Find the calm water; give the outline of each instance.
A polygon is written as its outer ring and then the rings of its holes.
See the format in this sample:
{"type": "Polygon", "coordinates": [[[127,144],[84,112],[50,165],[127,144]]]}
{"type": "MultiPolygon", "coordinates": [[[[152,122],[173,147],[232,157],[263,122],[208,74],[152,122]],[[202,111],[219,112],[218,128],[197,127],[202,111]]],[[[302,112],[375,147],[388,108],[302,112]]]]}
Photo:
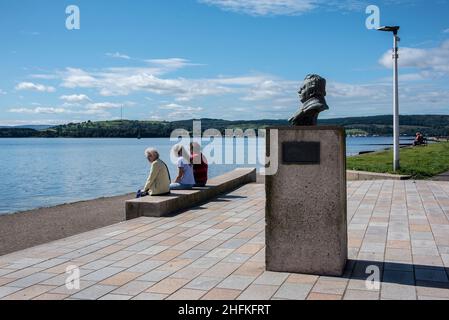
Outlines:
{"type": "MultiPolygon", "coordinates": [[[[169,154],[171,147],[176,143],[166,139],[9,139],[0,139],[0,214],[10,213],[42,207],[47,207],[60,204],[117,195],[134,192],[143,186],[149,171],[149,165],[143,154],[146,147],[155,146],[160,152],[162,158],[168,163],[172,178],[176,176],[176,168],[169,160],[169,154]]],[[[371,137],[367,138],[348,138],[347,145],[348,156],[362,151],[382,149],[388,147],[393,139],[386,137],[371,137]]],[[[254,167],[254,165],[211,165],[209,174],[211,178],[217,176],[238,167],[254,167]]],[[[253,139],[245,143],[252,145],[257,145],[257,141],[253,139]]]]}

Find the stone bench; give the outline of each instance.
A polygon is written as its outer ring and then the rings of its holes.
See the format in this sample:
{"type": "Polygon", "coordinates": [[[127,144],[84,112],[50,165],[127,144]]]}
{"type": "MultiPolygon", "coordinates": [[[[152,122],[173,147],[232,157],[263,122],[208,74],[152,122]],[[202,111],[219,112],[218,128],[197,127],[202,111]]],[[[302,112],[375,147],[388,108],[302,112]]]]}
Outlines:
{"type": "Polygon", "coordinates": [[[150,196],[126,201],[126,219],[129,220],[144,216],[149,217],[160,217],[169,215],[198,205],[214,198],[221,194],[229,192],[236,189],[244,184],[256,182],[256,169],[252,168],[240,168],[215,178],[209,180],[207,186],[202,188],[195,188],[191,190],[178,190],[172,191],[170,195],[160,196],[150,196]]]}

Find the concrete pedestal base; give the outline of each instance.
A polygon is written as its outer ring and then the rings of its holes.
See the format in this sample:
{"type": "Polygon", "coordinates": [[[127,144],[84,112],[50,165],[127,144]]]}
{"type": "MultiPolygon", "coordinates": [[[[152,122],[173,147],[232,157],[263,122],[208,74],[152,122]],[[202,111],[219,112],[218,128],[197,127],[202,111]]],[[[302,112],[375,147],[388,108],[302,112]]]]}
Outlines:
{"type": "Polygon", "coordinates": [[[266,176],[266,265],[268,271],[300,273],[329,276],[342,276],[347,260],[347,217],[345,136],[343,127],[319,127],[291,127],[271,128],[267,129],[267,155],[277,152],[279,167],[276,175],[266,176]],[[274,130],[278,130],[277,143],[270,141],[270,133],[274,130]]]}

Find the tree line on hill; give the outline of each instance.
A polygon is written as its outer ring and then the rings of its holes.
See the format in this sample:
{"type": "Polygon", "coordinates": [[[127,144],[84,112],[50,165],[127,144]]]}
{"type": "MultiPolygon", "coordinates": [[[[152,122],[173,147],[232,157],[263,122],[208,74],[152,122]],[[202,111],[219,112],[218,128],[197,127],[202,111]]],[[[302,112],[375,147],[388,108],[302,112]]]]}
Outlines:
{"type": "MultiPolygon", "coordinates": [[[[174,129],[182,129],[192,132],[193,120],[173,121],[142,121],[116,120],[111,121],[72,123],[52,127],[40,130],[23,127],[12,127],[0,128],[0,138],[19,138],[32,137],[55,138],[61,137],[72,138],[160,138],[169,137],[174,129]]],[[[374,136],[372,135],[389,136],[393,134],[393,119],[391,115],[362,117],[330,119],[319,120],[319,125],[337,125],[344,126],[348,133],[353,132],[359,135],[374,136]]],[[[415,115],[413,116],[400,116],[401,134],[414,136],[417,131],[422,132],[425,136],[445,137],[449,136],[449,115],[415,115]]],[[[263,129],[270,126],[281,126],[288,125],[287,120],[268,120],[234,121],[215,119],[201,119],[202,130],[213,128],[223,133],[227,129],[263,129]]]]}

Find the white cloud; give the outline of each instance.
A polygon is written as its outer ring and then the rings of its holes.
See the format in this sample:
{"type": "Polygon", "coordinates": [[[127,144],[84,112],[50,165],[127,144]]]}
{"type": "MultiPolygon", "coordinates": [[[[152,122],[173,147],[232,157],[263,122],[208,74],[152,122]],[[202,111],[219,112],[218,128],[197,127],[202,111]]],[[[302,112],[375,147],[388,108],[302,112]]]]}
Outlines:
{"type": "Polygon", "coordinates": [[[167,71],[171,71],[181,69],[190,66],[201,66],[201,64],[199,64],[191,63],[189,60],[181,58],[169,58],[167,59],[153,59],[145,60],[145,63],[146,62],[167,71]]]}
{"type": "Polygon", "coordinates": [[[247,0],[243,1],[237,0],[199,0],[200,3],[216,6],[224,10],[243,13],[255,16],[278,15],[296,15],[313,10],[316,6],[316,1],[312,0],[247,0]]]}
{"type": "MultiPolygon", "coordinates": [[[[219,95],[237,91],[232,86],[244,85],[248,81],[248,77],[238,78],[189,79],[181,78],[163,78],[156,74],[161,71],[158,69],[154,70],[145,68],[122,68],[108,69],[97,72],[89,72],[81,69],[67,68],[61,75],[63,87],[74,89],[75,88],[97,88],[102,96],[113,96],[128,95],[133,92],[149,92],[160,95],[172,95],[179,98],[183,101],[187,101],[195,97],[204,96],[219,95]]],[[[253,77],[252,82],[255,82],[253,77]]]]}
{"type": "Polygon", "coordinates": [[[80,103],[90,101],[92,100],[86,95],[82,94],[77,95],[75,94],[73,95],[64,95],[60,97],[60,99],[68,103],[80,103]]]}
{"type": "Polygon", "coordinates": [[[203,110],[203,108],[199,107],[195,107],[185,106],[173,103],[165,105],[159,107],[160,109],[167,110],[173,110],[183,112],[199,112],[203,110]]]}
{"type": "Polygon", "coordinates": [[[6,95],[7,93],[7,92],[1,89],[0,90],[0,95],[6,95]]]}
{"type": "Polygon", "coordinates": [[[115,109],[119,108],[123,106],[123,104],[117,103],[105,102],[102,102],[98,103],[93,103],[86,105],[86,108],[90,110],[100,110],[115,109]]]}
{"type": "Polygon", "coordinates": [[[381,84],[357,84],[357,85],[345,83],[330,81],[327,86],[327,93],[329,97],[340,98],[373,98],[375,99],[384,97],[383,90],[379,89],[384,86],[381,84]]]}
{"type": "Polygon", "coordinates": [[[114,58],[125,59],[125,60],[129,60],[132,58],[129,56],[124,54],[118,53],[120,52],[117,52],[113,53],[106,53],[106,56],[114,58]]]}
{"type": "Polygon", "coordinates": [[[361,0],[243,0],[198,0],[198,2],[217,7],[223,10],[228,11],[246,14],[253,16],[278,16],[282,15],[293,16],[300,15],[321,7],[330,10],[334,10],[336,9],[344,11],[362,10],[366,6],[366,2],[361,0]]]}
{"type": "Polygon", "coordinates": [[[57,75],[51,74],[33,74],[29,76],[32,78],[37,79],[50,80],[57,79],[58,77],[57,75]]]}
{"type": "Polygon", "coordinates": [[[40,120],[33,119],[29,120],[6,120],[0,121],[0,126],[13,126],[34,125],[57,125],[71,123],[73,123],[82,122],[79,120],[55,119],[42,119],[40,120]]]}
{"type": "Polygon", "coordinates": [[[20,82],[15,88],[15,89],[20,91],[23,90],[28,90],[42,92],[47,92],[52,93],[50,92],[55,92],[56,90],[54,87],[42,85],[43,84],[37,84],[30,82],[20,82]]]}
{"type": "MultiPolygon", "coordinates": [[[[132,106],[135,104],[132,102],[117,103],[107,102],[99,102],[97,103],[89,103],[85,105],[81,108],[69,108],[74,106],[70,104],[65,103],[62,107],[45,107],[25,108],[23,107],[10,109],[9,112],[13,113],[28,114],[61,114],[96,115],[111,116],[107,111],[111,109],[115,109],[126,106],[132,106]]],[[[78,103],[76,106],[79,106],[78,103]]]]}
{"type": "Polygon", "coordinates": [[[241,100],[248,101],[275,100],[281,99],[285,100],[285,98],[291,95],[295,96],[295,91],[297,91],[298,83],[295,81],[288,81],[276,79],[268,79],[260,81],[259,78],[259,82],[254,84],[249,90],[249,91],[241,100]]]}
{"type": "MultiPolygon", "coordinates": [[[[399,49],[399,66],[405,68],[416,68],[425,71],[432,72],[437,75],[449,74],[449,40],[447,40],[438,47],[426,49],[416,48],[410,48],[404,47],[399,49]]],[[[383,55],[379,61],[380,64],[387,68],[392,68],[392,55],[390,50],[383,55]]]]}
{"type": "Polygon", "coordinates": [[[168,115],[167,116],[170,120],[183,119],[196,117],[199,113],[203,111],[203,108],[199,107],[197,107],[185,106],[173,103],[163,105],[159,107],[159,109],[164,110],[168,110],[170,111],[168,115]]]}
{"type": "Polygon", "coordinates": [[[33,109],[25,108],[18,108],[10,109],[9,112],[13,113],[32,114],[57,114],[66,113],[67,111],[68,110],[62,108],[44,107],[38,107],[33,109]]]}
{"type": "Polygon", "coordinates": [[[55,114],[62,114],[83,115],[110,115],[101,109],[92,109],[88,108],[81,110],[73,110],[65,108],[56,107],[38,107],[36,108],[14,108],[9,110],[10,113],[27,114],[48,114],[46,115],[55,114]]]}

